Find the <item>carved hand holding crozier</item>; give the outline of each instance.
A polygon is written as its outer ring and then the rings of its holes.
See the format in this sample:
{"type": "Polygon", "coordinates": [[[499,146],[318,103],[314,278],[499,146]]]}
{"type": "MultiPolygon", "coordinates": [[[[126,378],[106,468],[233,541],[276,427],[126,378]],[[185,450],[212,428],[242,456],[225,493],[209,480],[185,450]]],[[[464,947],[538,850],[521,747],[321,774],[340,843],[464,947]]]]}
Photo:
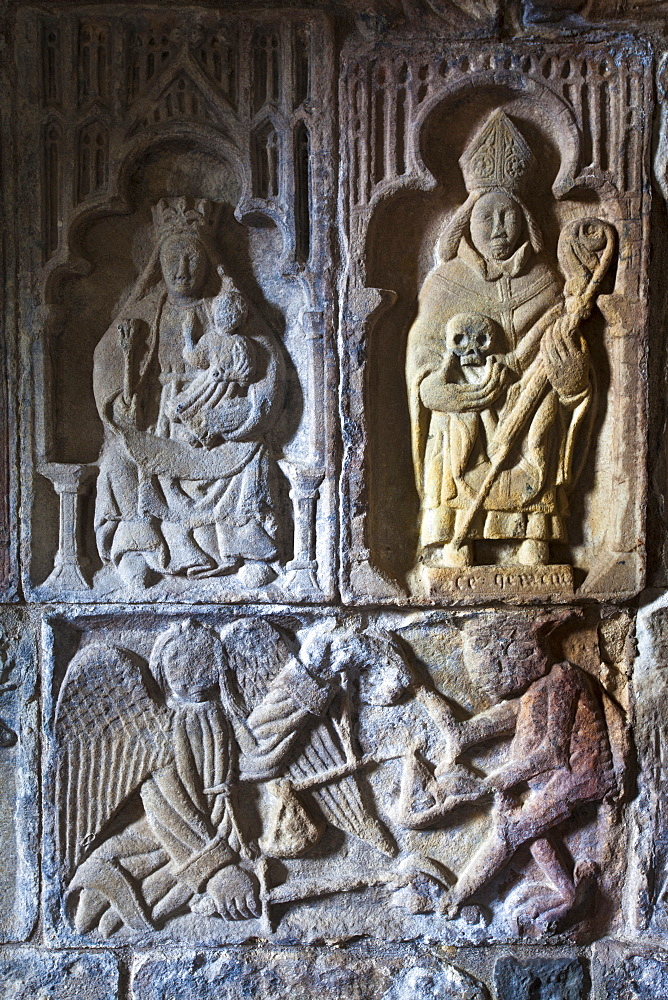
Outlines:
{"type": "Polygon", "coordinates": [[[474,538],[515,545],[514,563],[524,566],[544,566],[550,563],[550,542],[566,540],[569,495],[586,459],[594,413],[595,385],[588,348],[579,324],[590,315],[602,279],[611,263],[615,245],[614,227],[596,218],[567,223],[559,238],[558,259],[567,284],[542,257],[544,238],[522,195],[534,164],[534,156],[517,128],[502,111],[496,111],[472,141],[460,161],[469,196],[444,229],[438,242],[438,263],[422,287],[418,315],[410,331],[407,352],[407,379],[412,427],[415,480],[421,503],[417,561],[409,583],[419,593],[430,572],[475,564],[474,538]]]}
{"type": "Polygon", "coordinates": [[[168,575],[198,578],[235,574],[242,584],[255,589],[272,581],[280,558],[275,509],[277,467],[265,440],[284,404],[284,363],[275,337],[233,283],[219,259],[214,243],[218,214],[217,206],[204,200],[163,198],[153,209],[157,247],[120,314],[103,337],[95,353],[94,381],[97,406],[106,430],[100,461],[95,520],[98,549],[103,562],[117,571],[127,584],[140,586],[168,575]]]}

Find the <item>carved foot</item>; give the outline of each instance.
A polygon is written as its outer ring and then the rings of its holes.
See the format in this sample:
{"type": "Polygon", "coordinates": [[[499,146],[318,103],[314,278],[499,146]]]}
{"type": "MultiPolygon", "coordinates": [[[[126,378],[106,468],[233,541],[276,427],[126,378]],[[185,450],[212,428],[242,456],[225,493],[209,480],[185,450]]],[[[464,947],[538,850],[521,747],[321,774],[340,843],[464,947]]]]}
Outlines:
{"type": "Polygon", "coordinates": [[[106,939],[123,926],[123,920],[115,909],[104,895],[94,889],[86,889],[81,890],[74,917],[74,924],[78,933],[83,934],[88,933],[96,929],[106,939]]]}
{"type": "Polygon", "coordinates": [[[434,568],[451,568],[468,567],[472,565],[472,547],[471,543],[463,543],[460,547],[450,543],[442,544],[429,547],[424,557],[424,561],[427,566],[434,568]]]}
{"type": "Polygon", "coordinates": [[[118,565],[117,570],[124,582],[129,586],[133,587],[138,585],[145,588],[148,588],[157,583],[160,578],[148,565],[142,554],[138,552],[128,552],[122,556],[118,565]]]}
{"type": "Polygon", "coordinates": [[[549,543],[544,541],[532,539],[527,539],[519,545],[516,555],[515,560],[518,565],[525,566],[549,565],[549,543]]]}
{"type": "Polygon", "coordinates": [[[255,561],[246,561],[242,567],[237,571],[237,578],[242,585],[249,589],[256,589],[266,585],[275,579],[276,575],[270,566],[263,562],[255,561]]]}

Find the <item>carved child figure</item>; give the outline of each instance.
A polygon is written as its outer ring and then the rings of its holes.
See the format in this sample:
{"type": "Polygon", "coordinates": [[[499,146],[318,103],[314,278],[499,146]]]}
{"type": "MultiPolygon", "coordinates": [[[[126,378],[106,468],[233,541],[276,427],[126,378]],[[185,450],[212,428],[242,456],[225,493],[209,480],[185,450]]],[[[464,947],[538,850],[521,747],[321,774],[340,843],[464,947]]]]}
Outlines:
{"type": "Polygon", "coordinates": [[[275,578],[280,555],[276,492],[277,466],[267,439],[284,404],[284,358],[272,332],[236,287],[219,260],[215,239],[219,206],[204,200],[162,199],[154,208],[156,249],[118,317],[97,346],[94,364],[94,386],[97,406],[105,428],[96,502],[95,526],[98,549],[107,573],[115,569],[127,586],[144,588],[164,577],[208,578],[234,575],[242,587],[263,587],[275,578]]]}
{"type": "Polygon", "coordinates": [[[221,443],[244,423],[244,393],[252,383],[257,371],[256,353],[252,339],[243,333],[243,327],[249,314],[246,301],[222,267],[217,268],[221,283],[220,293],[211,301],[209,324],[200,339],[194,339],[192,330],[184,326],[183,360],[202,374],[196,374],[190,383],[173,396],[166,409],[166,417],[186,427],[194,444],[209,447],[221,443]]]}
{"type": "Polygon", "coordinates": [[[494,619],[478,618],[467,621],[463,633],[464,664],[477,688],[486,695],[491,707],[462,722],[456,721],[443,702],[425,703],[447,736],[451,751],[436,767],[433,780],[423,783],[421,801],[414,796],[414,775],[403,783],[403,822],[413,830],[437,824],[464,803],[493,799],[491,831],[467,862],[441,903],[446,912],[456,914],[458,907],[491,881],[525,843],[549,884],[545,892],[532,893],[520,913],[513,916],[517,923],[547,927],[565,917],[579,900],[578,886],[596,870],[590,861],[578,861],[572,874],[565,866],[549,833],[586,804],[612,800],[621,794],[621,779],[613,754],[608,721],[619,722],[620,712],[593,678],[569,662],[554,663],[543,645],[551,630],[563,620],[563,615],[545,615],[532,622],[519,613],[494,619]],[[467,752],[504,737],[512,737],[504,762],[484,777],[457,762],[467,752]]]}

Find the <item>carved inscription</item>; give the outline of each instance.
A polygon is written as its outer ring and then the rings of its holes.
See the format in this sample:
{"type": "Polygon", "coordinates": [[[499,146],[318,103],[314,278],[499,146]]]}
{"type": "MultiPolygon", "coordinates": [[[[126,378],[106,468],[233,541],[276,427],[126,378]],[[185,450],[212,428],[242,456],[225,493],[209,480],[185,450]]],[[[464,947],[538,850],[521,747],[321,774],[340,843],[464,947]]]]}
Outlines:
{"type": "MultiPolygon", "coordinates": [[[[643,559],[636,545],[643,532],[638,490],[624,486],[630,466],[643,477],[642,374],[628,382],[639,338],[646,338],[645,270],[637,248],[647,245],[647,210],[639,106],[651,97],[645,50],[581,45],[568,50],[523,43],[441,47],[424,42],[410,50],[371,40],[346,47],[343,116],[345,152],[341,222],[351,263],[342,314],[344,450],[343,474],[344,590],[347,600],[422,603],[455,601],[461,568],[497,566],[507,575],[502,593],[512,599],[543,595],[546,587],[521,584],[519,575],[547,566],[558,576],[557,595],[619,596],[642,587],[643,559]],[[404,356],[407,365],[402,385],[394,359],[404,356]]],[[[481,590],[494,597],[495,585],[481,590]]]]}

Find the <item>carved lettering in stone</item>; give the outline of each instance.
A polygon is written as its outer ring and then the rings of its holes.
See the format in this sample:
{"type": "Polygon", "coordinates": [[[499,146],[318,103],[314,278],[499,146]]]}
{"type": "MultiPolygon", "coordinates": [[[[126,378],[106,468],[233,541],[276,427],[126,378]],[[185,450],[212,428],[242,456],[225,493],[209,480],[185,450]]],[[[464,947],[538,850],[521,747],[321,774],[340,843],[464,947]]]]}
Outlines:
{"type": "Polygon", "coordinates": [[[389,941],[433,931],[446,941],[531,938],[586,925],[596,900],[611,893],[609,872],[600,870],[610,836],[610,807],[623,799],[626,755],[624,712],[589,671],[551,652],[550,635],[570,622],[573,613],[489,614],[440,627],[372,618],[349,623],[290,614],[265,618],[155,620],[142,610],[133,629],[85,629],[79,650],[68,663],[57,697],[51,793],[55,797],[57,854],[47,865],[60,882],[68,926],[57,924],[58,938],[72,944],[82,935],[184,935],[188,941],[233,942],[259,935],[278,941],[384,934],[389,941]],[[359,902],[352,908],[344,902],[351,892],[359,902]]]}
{"type": "Polygon", "coordinates": [[[343,183],[348,214],[341,220],[351,264],[342,311],[344,452],[343,467],[343,592],[350,602],[458,603],[457,571],[470,570],[476,582],[474,602],[500,596],[489,566],[503,574],[503,599],[515,602],[549,593],[532,571],[548,567],[553,575],[552,597],[563,602],[575,594],[615,598],[643,586],[644,559],[637,546],[644,532],[638,492],[627,477],[642,477],[644,375],[639,371],[637,345],[647,338],[646,273],[636,247],[647,246],[647,181],[635,109],[650,98],[647,53],[593,45],[535,47],[530,40],[498,48],[480,43],[443,48],[423,42],[409,50],[371,40],[346,46],[342,131],[346,137],[343,183]],[[396,361],[405,357],[405,377],[396,361]]]}

